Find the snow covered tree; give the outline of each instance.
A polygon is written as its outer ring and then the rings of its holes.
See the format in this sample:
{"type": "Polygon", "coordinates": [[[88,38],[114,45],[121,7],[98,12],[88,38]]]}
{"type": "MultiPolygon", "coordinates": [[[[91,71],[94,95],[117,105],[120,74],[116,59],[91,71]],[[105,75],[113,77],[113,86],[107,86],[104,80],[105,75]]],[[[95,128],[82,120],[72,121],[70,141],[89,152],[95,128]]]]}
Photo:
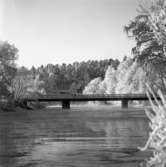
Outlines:
{"type": "Polygon", "coordinates": [[[148,159],[147,163],[147,167],[165,167],[166,165],[166,148],[165,150],[166,144],[166,100],[163,94],[159,89],[158,94],[158,95],[161,99],[161,102],[156,99],[156,94],[155,96],[154,93],[149,87],[149,92],[148,94],[152,109],[146,109],[146,114],[148,117],[150,121],[149,126],[150,124],[151,131],[149,135],[149,137],[144,147],[139,147],[140,150],[143,151],[150,149],[153,151],[153,156],[148,159]],[[151,99],[151,94],[156,100],[154,103],[151,99]]]}
{"type": "Polygon", "coordinates": [[[104,80],[100,82],[98,91],[96,92],[99,94],[106,94],[107,86],[107,84],[104,80]]]}
{"type": "Polygon", "coordinates": [[[139,12],[137,16],[130,22],[128,26],[124,27],[129,37],[134,39],[136,42],[136,46],[132,48],[132,50],[134,57],[144,70],[146,73],[146,77],[147,79],[148,77],[151,88],[156,91],[158,89],[164,90],[164,80],[166,77],[165,72],[166,74],[166,53],[165,55],[166,49],[166,32],[165,28],[166,24],[166,7],[165,0],[157,0],[153,1],[145,1],[148,3],[144,3],[140,5],[139,12]],[[157,80],[156,82],[156,78],[157,76],[157,80]]]}
{"type": "Polygon", "coordinates": [[[83,94],[97,94],[100,86],[99,86],[101,82],[101,78],[99,77],[97,78],[96,78],[91,81],[90,82],[85,88],[83,91],[83,94]]]}
{"type": "Polygon", "coordinates": [[[116,76],[116,71],[113,67],[109,66],[105,74],[105,78],[104,78],[103,82],[105,82],[106,86],[106,92],[104,93],[109,94],[114,94],[115,92],[116,85],[117,81],[116,76]]]}
{"type": "Polygon", "coordinates": [[[85,89],[83,93],[88,92],[92,94],[112,94],[117,93],[115,94],[122,93],[145,93],[145,87],[146,89],[145,83],[147,82],[144,70],[138,65],[137,61],[135,61],[131,58],[126,58],[125,60],[121,62],[116,71],[112,66],[109,66],[108,69],[106,71],[104,79],[101,82],[101,78],[97,78],[91,81],[85,89]]]}
{"type": "Polygon", "coordinates": [[[115,91],[117,93],[126,93],[127,91],[125,90],[127,85],[126,84],[126,77],[125,79],[126,74],[133,62],[133,59],[128,57],[123,61],[121,62],[117,69],[116,75],[117,81],[117,83],[115,91]]]}

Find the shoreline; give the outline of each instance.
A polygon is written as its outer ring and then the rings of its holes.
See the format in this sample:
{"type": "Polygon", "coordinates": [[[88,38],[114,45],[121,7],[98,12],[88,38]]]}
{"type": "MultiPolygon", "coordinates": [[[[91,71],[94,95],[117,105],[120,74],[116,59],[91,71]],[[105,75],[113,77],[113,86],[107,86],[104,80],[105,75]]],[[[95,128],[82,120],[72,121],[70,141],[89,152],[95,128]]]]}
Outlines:
{"type": "Polygon", "coordinates": [[[57,106],[53,105],[47,107],[43,109],[36,109],[30,110],[19,108],[15,109],[15,111],[11,111],[5,112],[4,111],[0,112],[3,115],[13,115],[21,113],[28,115],[34,114],[38,117],[40,117],[40,115],[50,114],[56,117],[57,116],[61,116],[65,117],[65,115],[69,115],[72,116],[74,115],[79,118],[88,119],[92,120],[95,119],[105,119],[109,120],[114,119],[147,119],[148,121],[148,117],[146,115],[145,110],[143,107],[133,106],[126,109],[123,109],[119,106],[113,106],[103,105],[98,106],[90,105],[75,105],[70,107],[72,108],[68,109],[62,109],[61,106],[57,106]]]}

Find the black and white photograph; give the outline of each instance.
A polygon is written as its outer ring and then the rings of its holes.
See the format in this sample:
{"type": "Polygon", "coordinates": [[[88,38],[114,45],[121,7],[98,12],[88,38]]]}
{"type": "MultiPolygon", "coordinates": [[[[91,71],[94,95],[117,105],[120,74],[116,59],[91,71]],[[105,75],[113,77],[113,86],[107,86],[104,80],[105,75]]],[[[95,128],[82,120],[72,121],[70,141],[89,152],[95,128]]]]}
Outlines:
{"type": "Polygon", "coordinates": [[[166,0],[0,0],[0,167],[166,167],[166,0]]]}

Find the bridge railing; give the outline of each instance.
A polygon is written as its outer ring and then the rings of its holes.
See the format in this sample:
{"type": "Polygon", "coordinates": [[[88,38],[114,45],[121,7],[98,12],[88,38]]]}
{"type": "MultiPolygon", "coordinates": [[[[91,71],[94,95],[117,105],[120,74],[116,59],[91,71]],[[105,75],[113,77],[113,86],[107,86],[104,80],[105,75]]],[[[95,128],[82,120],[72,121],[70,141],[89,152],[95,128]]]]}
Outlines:
{"type": "MultiPolygon", "coordinates": [[[[104,98],[106,99],[108,98],[115,99],[115,100],[119,98],[120,99],[129,99],[127,100],[132,99],[130,100],[138,99],[142,100],[144,99],[148,99],[147,95],[145,94],[135,94],[137,93],[133,94],[128,94],[130,93],[126,94],[79,94],[74,93],[70,94],[55,94],[39,95],[38,97],[34,96],[28,96],[30,97],[26,98],[27,100],[30,99],[34,100],[41,99],[66,99],[64,98],[69,99],[76,99],[74,100],[79,99],[77,100],[82,99],[94,99],[92,98],[96,99],[100,99],[104,98]]],[[[159,96],[155,96],[158,98],[159,100],[159,96]]],[[[152,95],[151,97],[153,98],[152,95]]]]}
{"type": "Polygon", "coordinates": [[[116,97],[114,98],[119,97],[147,97],[147,95],[145,94],[85,94],[82,96],[93,97],[116,97]]]}
{"type": "Polygon", "coordinates": [[[69,98],[69,97],[76,98],[83,98],[81,97],[87,98],[85,97],[90,98],[110,98],[108,97],[115,98],[119,97],[123,98],[123,97],[125,98],[130,97],[130,98],[134,97],[132,98],[141,97],[147,97],[147,95],[145,94],[76,94],[72,93],[74,94],[55,94],[39,95],[38,97],[34,96],[36,97],[32,96],[30,96],[26,99],[30,99],[43,98],[66,98],[64,97],[69,98]]]}

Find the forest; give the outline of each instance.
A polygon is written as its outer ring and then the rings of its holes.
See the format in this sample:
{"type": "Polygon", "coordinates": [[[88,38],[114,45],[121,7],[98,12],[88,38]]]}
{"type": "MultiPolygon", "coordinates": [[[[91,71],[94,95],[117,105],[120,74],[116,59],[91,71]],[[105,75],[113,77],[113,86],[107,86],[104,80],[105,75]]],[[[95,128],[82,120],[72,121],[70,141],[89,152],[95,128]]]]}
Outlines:
{"type": "MultiPolygon", "coordinates": [[[[117,60],[109,59],[105,59],[107,60],[93,61],[90,60],[86,62],[75,62],[72,64],[67,64],[63,63],[62,65],[56,64],[49,64],[45,66],[41,66],[37,68],[33,67],[29,70],[25,67],[18,68],[17,71],[17,75],[16,77],[20,79],[25,83],[27,83],[31,80],[31,83],[35,83],[38,88],[34,91],[37,91],[42,93],[49,94],[53,92],[57,92],[59,90],[66,90],[77,93],[82,93],[82,91],[87,84],[92,80],[97,77],[105,78],[104,77],[104,75],[106,70],[110,65],[114,67],[116,69],[120,62],[116,59],[117,60]]],[[[28,89],[31,89],[31,84],[29,84],[28,89]]]]}
{"type": "Polygon", "coordinates": [[[40,94],[48,95],[57,93],[61,90],[65,90],[74,93],[81,93],[87,84],[92,80],[97,77],[104,78],[105,72],[110,65],[115,69],[117,68],[120,62],[116,58],[115,60],[111,59],[101,60],[100,61],[94,60],[90,60],[86,62],[75,62],[72,64],[67,64],[63,63],[62,65],[56,64],[50,64],[36,68],[33,65],[31,69],[24,67],[17,67],[16,61],[18,57],[18,50],[15,46],[10,44],[7,42],[1,42],[0,54],[1,60],[0,58],[1,66],[1,91],[0,89],[1,95],[1,101],[3,104],[0,105],[5,109],[3,102],[6,101],[5,105],[10,108],[14,106],[20,102],[24,98],[31,96],[42,95],[40,94]]]}

